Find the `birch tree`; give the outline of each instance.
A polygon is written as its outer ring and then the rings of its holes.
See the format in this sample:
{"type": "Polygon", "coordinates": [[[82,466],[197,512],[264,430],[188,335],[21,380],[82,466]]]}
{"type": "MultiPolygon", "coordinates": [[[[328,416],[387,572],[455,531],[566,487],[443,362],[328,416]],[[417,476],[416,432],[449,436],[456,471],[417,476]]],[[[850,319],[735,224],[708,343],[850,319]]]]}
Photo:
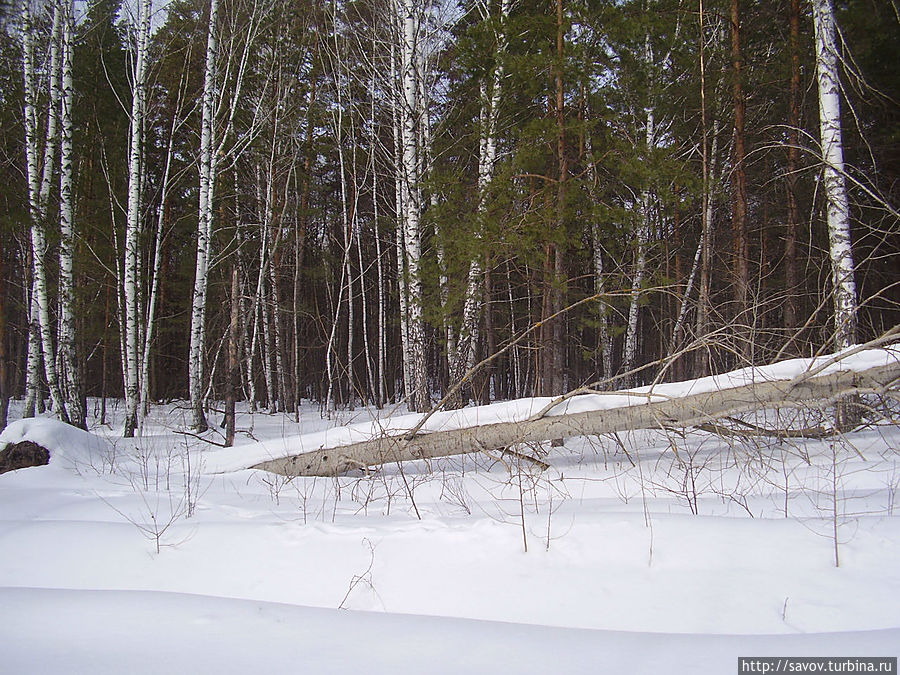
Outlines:
{"type": "MultiPolygon", "coordinates": [[[[500,8],[499,27],[497,31],[495,61],[490,78],[490,84],[482,82],[480,87],[481,99],[478,172],[477,189],[478,208],[476,219],[480,230],[480,224],[486,216],[489,194],[488,190],[493,179],[497,156],[497,128],[504,76],[503,54],[506,48],[506,26],[510,9],[510,0],[502,0],[500,8]]],[[[482,289],[483,269],[481,259],[482,250],[479,244],[478,249],[472,256],[469,266],[463,304],[463,312],[458,338],[451,343],[456,348],[450,350],[450,385],[458,383],[474,364],[483,296],[482,289]]],[[[466,405],[468,388],[461,388],[461,396],[451,402],[451,408],[466,405]]],[[[486,0],[478,4],[484,19],[489,19],[489,4],[486,0]]],[[[480,232],[476,232],[476,241],[480,241],[480,232]]]]}
{"type": "MultiPolygon", "coordinates": [[[[649,177],[644,177],[646,182],[641,191],[635,238],[634,260],[629,297],[628,317],[623,347],[622,371],[626,373],[634,369],[638,352],[638,343],[641,291],[647,272],[647,255],[653,223],[655,197],[649,183],[649,177]]],[[[645,157],[650,158],[657,144],[656,101],[656,72],[659,67],[664,67],[670,58],[668,54],[657,64],[651,39],[651,35],[648,28],[644,36],[643,55],[643,65],[648,72],[647,102],[643,111],[644,119],[644,147],[645,157]]],[[[627,382],[635,383],[634,376],[627,376],[627,382]]]]}
{"type": "Polygon", "coordinates": [[[213,152],[215,141],[215,108],[217,100],[217,82],[218,22],[219,0],[210,0],[210,5],[201,112],[201,129],[199,167],[199,203],[197,237],[197,253],[192,301],[189,364],[189,392],[192,417],[192,427],[199,432],[205,431],[208,427],[203,407],[205,361],[204,360],[206,303],[212,223],[216,156],[213,152]]]}
{"type": "Polygon", "coordinates": [[[125,380],[125,410],[124,437],[133,437],[139,424],[138,412],[141,389],[139,378],[141,370],[139,360],[140,323],[141,315],[139,304],[139,272],[141,224],[141,187],[143,180],[141,158],[144,140],[144,120],[146,109],[147,66],[150,31],[151,0],[139,0],[136,29],[129,139],[128,172],[128,189],[121,296],[124,302],[124,312],[120,311],[124,327],[123,371],[125,380]]]}
{"type": "Polygon", "coordinates": [[[845,180],[841,123],[840,84],[834,10],[832,0],[813,0],[813,9],[816,49],[816,70],[818,89],[820,134],[824,179],[834,313],[834,340],[836,350],[845,348],[856,342],[856,328],[857,297],[854,276],[854,262],[850,226],[849,204],[845,180]]]}
{"type": "MultiPolygon", "coordinates": [[[[834,315],[834,345],[837,350],[844,349],[855,343],[857,338],[857,296],[854,275],[854,261],[850,228],[849,204],[845,180],[841,123],[840,90],[834,9],[831,0],[813,0],[813,16],[815,35],[821,150],[822,154],[825,192],[834,315]]],[[[836,405],[835,424],[838,429],[852,428],[859,411],[850,399],[846,399],[836,405]]]]}
{"type": "Polygon", "coordinates": [[[55,412],[62,421],[69,422],[68,414],[59,384],[51,323],[49,293],[47,278],[46,259],[48,248],[46,228],[49,201],[57,154],[60,98],[60,37],[64,12],[60,3],[54,3],[49,62],[47,69],[49,96],[42,168],[38,166],[39,145],[38,134],[38,113],[36,103],[38,86],[35,70],[33,36],[34,28],[28,3],[22,3],[23,37],[24,121],[29,208],[31,219],[30,233],[33,276],[30,305],[32,344],[29,354],[29,374],[35,387],[40,385],[34,380],[37,376],[37,358],[43,356],[44,372],[55,412]]]}
{"type": "MultiPolygon", "coordinates": [[[[707,88],[707,68],[708,64],[706,14],[703,0],[699,0],[699,88],[701,112],[702,195],[701,200],[701,225],[699,250],[699,269],[698,300],[695,327],[697,339],[704,340],[710,329],[712,270],[714,238],[714,220],[717,182],[716,169],[720,123],[718,116],[713,116],[712,127],[710,131],[710,117],[713,110],[707,88]]],[[[694,366],[695,375],[699,377],[709,374],[711,370],[711,349],[707,346],[698,351],[694,366]]],[[[720,26],[713,22],[711,47],[717,47],[722,38],[720,26]]]]}
{"type": "MultiPolygon", "coordinates": [[[[629,299],[628,319],[623,347],[622,370],[627,373],[634,368],[638,349],[638,333],[641,290],[647,270],[647,249],[650,239],[652,212],[652,196],[649,186],[644,186],[640,198],[639,221],[636,228],[636,241],[629,299]]],[[[655,117],[653,104],[649,102],[645,112],[645,135],[646,153],[651,153],[655,143],[655,117]]],[[[648,68],[652,67],[653,54],[648,33],[645,40],[645,61],[648,68]]],[[[633,376],[629,376],[627,382],[634,382],[633,376]]],[[[653,94],[648,92],[648,97],[653,94]]]]}
{"type": "Polygon", "coordinates": [[[404,370],[409,380],[410,407],[418,411],[427,410],[430,400],[427,378],[423,313],[423,292],[420,272],[421,260],[421,197],[422,163],[420,154],[418,125],[421,119],[419,88],[422,84],[418,65],[422,25],[420,11],[414,0],[397,0],[395,7],[398,17],[401,61],[400,68],[401,81],[400,130],[401,164],[398,168],[401,177],[398,212],[398,220],[402,227],[402,250],[405,267],[407,299],[406,304],[407,316],[405,320],[408,346],[403,352],[409,362],[404,370]]]}
{"type": "Polygon", "coordinates": [[[59,333],[58,344],[59,360],[62,370],[62,383],[69,420],[75,426],[86,428],[85,411],[83,403],[83,392],[76,349],[76,339],[74,276],[75,230],[73,218],[73,107],[74,103],[72,46],[74,30],[74,9],[73,0],[62,0],[61,90],[60,183],[59,222],[60,226],[59,277],[59,333]]]}
{"type": "Polygon", "coordinates": [[[266,95],[262,94],[248,112],[250,118],[240,140],[227,147],[239,107],[243,104],[242,89],[261,25],[270,7],[255,0],[246,9],[246,24],[229,26],[227,49],[221,76],[219,72],[220,51],[219,0],[210,0],[201,108],[201,123],[199,157],[199,187],[196,261],[191,306],[191,319],[188,367],[191,426],[201,432],[209,429],[203,407],[207,384],[205,356],[206,340],[206,319],[209,273],[212,262],[212,243],[216,178],[220,161],[227,157],[233,161],[256,137],[260,131],[259,112],[266,95]],[[222,97],[220,89],[224,83],[230,84],[229,97],[222,97]]]}
{"type": "MultiPolygon", "coordinates": [[[[29,4],[24,2],[22,6],[21,23],[22,31],[23,101],[27,180],[30,223],[30,227],[39,213],[38,188],[38,128],[36,114],[36,83],[35,79],[33,37],[34,29],[29,4]]],[[[41,393],[41,354],[39,321],[34,286],[33,250],[29,241],[26,263],[26,282],[24,304],[26,308],[27,332],[27,351],[24,417],[33,417],[36,411],[43,412],[43,398],[41,393]]]]}

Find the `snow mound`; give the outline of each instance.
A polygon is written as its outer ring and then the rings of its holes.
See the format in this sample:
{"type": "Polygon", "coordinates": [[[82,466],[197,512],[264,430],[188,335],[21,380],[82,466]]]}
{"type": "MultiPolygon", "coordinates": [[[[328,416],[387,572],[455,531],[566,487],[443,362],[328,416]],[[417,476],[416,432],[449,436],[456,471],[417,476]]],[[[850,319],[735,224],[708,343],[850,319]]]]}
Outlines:
{"type": "Polygon", "coordinates": [[[54,419],[44,418],[29,418],[17,420],[8,425],[0,434],[0,452],[11,444],[26,441],[30,441],[44,447],[50,452],[51,460],[63,458],[72,462],[89,462],[98,457],[108,455],[111,450],[109,443],[101,437],[54,419]]]}

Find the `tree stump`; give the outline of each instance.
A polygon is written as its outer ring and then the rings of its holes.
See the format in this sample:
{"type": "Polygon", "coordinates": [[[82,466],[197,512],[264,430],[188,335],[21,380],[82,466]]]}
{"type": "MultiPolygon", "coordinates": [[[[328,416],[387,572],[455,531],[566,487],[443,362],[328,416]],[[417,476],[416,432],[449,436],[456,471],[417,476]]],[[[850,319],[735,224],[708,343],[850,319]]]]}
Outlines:
{"type": "Polygon", "coordinates": [[[0,474],[23,468],[50,464],[50,452],[45,448],[31,441],[26,440],[7,445],[5,449],[0,450],[0,474]]]}

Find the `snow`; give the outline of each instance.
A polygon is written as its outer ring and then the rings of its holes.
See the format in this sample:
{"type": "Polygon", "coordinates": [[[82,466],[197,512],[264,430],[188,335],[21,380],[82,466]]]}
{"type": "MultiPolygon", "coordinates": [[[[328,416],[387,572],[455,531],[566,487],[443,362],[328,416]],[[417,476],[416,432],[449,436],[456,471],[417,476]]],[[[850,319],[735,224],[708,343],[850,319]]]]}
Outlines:
{"type": "Polygon", "coordinates": [[[180,594],[127,591],[86,591],[10,588],[0,589],[0,603],[15,620],[4,637],[7,645],[17,646],[3,662],[8,672],[43,672],[122,673],[126,663],[130,672],[283,673],[287,672],[395,674],[399,672],[446,674],[547,673],[651,673],[674,672],[672,664],[683,664],[686,672],[735,673],[737,654],[810,656],[884,653],[884,645],[900,642],[899,630],[803,636],[683,636],[553,628],[506,623],[356,612],[180,594]]]}
{"type": "MultiPolygon", "coordinates": [[[[724,438],[704,432],[633,431],[614,438],[570,439],[563,448],[545,448],[550,470],[472,455],[389,467],[371,475],[286,480],[266,472],[224,469],[259,454],[350,438],[378,428],[404,429],[419,418],[394,411],[343,411],[328,421],[306,403],[299,424],[284,416],[239,412],[238,438],[257,441],[226,451],[181,433],[189,412],[185,404],[155,408],[140,439],[119,439],[121,427],[93,424],[88,434],[47,419],[15,421],[0,434],[0,445],[28,438],[51,449],[51,464],[0,475],[0,638],[3,672],[330,672],[527,673],[532,672],[735,673],[738,656],[897,656],[900,643],[900,428],[877,417],[869,427],[833,441],[724,438]]],[[[824,362],[794,361],[725,377],[653,387],[653,394],[667,396],[760,378],[791,378],[824,362]]],[[[531,399],[433,416],[434,427],[526,417],[547,405],[531,399]]],[[[896,357],[896,351],[869,349],[833,367],[863,369],[896,357]]],[[[588,395],[597,406],[616,396],[588,395]]],[[[21,416],[21,402],[13,402],[12,419],[21,416]]],[[[813,421],[829,411],[803,411],[813,421]]],[[[886,411],[887,402],[872,400],[874,409],[886,411]]]]}

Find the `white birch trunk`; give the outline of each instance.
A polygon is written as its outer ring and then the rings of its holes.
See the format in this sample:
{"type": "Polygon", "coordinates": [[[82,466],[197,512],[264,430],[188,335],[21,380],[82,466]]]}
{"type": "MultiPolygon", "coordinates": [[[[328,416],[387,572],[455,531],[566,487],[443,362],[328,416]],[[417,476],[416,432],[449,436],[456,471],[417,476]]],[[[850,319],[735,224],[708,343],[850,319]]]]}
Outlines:
{"type": "Polygon", "coordinates": [[[259,260],[255,290],[251,300],[249,314],[252,318],[249,328],[244,334],[246,344],[244,350],[247,355],[245,366],[245,376],[248,383],[250,410],[254,412],[257,410],[257,393],[255,373],[255,362],[260,325],[261,303],[263,298],[266,258],[268,252],[266,224],[261,168],[257,164],[256,171],[257,209],[257,219],[260,224],[260,241],[259,260]]]}
{"type": "MultiPolygon", "coordinates": [[[[720,123],[717,118],[713,124],[713,137],[709,154],[708,169],[706,174],[703,212],[701,228],[700,255],[700,277],[698,293],[698,305],[696,318],[695,331],[697,339],[704,339],[708,330],[710,307],[710,292],[712,265],[712,249],[714,236],[713,225],[713,220],[715,209],[716,162],[718,153],[718,134],[720,123]]],[[[707,374],[710,369],[709,348],[705,346],[698,359],[701,365],[698,369],[698,374],[707,374]]]]}
{"type": "MultiPolygon", "coordinates": [[[[641,197],[641,220],[637,228],[635,258],[630,295],[628,318],[623,350],[622,371],[626,373],[634,369],[637,354],[641,289],[646,272],[646,257],[651,228],[651,196],[649,188],[644,188],[641,197]]],[[[645,139],[647,153],[655,147],[655,125],[654,110],[651,103],[646,110],[645,139]]],[[[645,63],[649,68],[653,62],[653,52],[648,34],[645,38],[644,57],[645,63]]],[[[634,383],[636,378],[632,375],[626,377],[626,383],[634,383]]]]}
{"type": "Polygon", "coordinates": [[[141,225],[141,159],[143,139],[146,87],[147,51],[149,43],[150,21],[150,0],[140,0],[138,18],[135,62],[133,75],[129,159],[128,193],[123,274],[125,351],[123,355],[125,377],[126,415],[124,433],[126,437],[133,436],[139,424],[138,413],[140,391],[139,374],[139,350],[140,314],[138,296],[140,281],[138,274],[141,225]]]}
{"type": "MultiPolygon", "coordinates": [[[[627,373],[634,368],[637,354],[639,325],[641,288],[646,272],[646,251],[649,234],[650,200],[649,194],[645,193],[641,199],[641,221],[637,228],[636,245],[631,287],[629,295],[629,310],[623,349],[622,372],[627,373]]],[[[632,374],[626,377],[626,383],[632,383],[636,380],[632,374]]]]}
{"type": "Polygon", "coordinates": [[[702,234],[700,240],[696,249],[680,306],[679,313],[673,328],[672,335],[668,352],[670,358],[680,346],[681,336],[687,315],[689,306],[690,299],[700,266],[705,240],[702,234]]]}
{"type": "Polygon", "coordinates": [[[280,127],[277,115],[272,136],[272,145],[267,176],[267,211],[269,236],[266,244],[269,249],[268,262],[265,268],[269,284],[269,295],[271,303],[270,317],[273,332],[271,346],[274,353],[270,355],[269,362],[275,361],[272,381],[273,388],[270,392],[270,412],[285,411],[287,401],[285,380],[286,376],[282,348],[280,300],[276,271],[277,253],[282,234],[280,222],[280,216],[276,221],[275,212],[275,170],[278,132],[280,127]]]}
{"type": "Polygon", "coordinates": [[[422,285],[420,273],[421,249],[420,229],[421,209],[421,165],[418,130],[417,126],[421,117],[419,90],[420,85],[417,61],[420,25],[415,0],[403,0],[402,67],[402,83],[403,103],[401,124],[403,181],[401,185],[404,209],[404,248],[407,266],[408,306],[408,334],[411,362],[411,407],[417,411],[425,411],[430,404],[427,380],[422,295],[422,285]]]}
{"type": "MultiPolygon", "coordinates": [[[[23,61],[25,146],[30,216],[33,224],[39,213],[38,202],[39,185],[38,172],[38,155],[37,126],[35,104],[36,90],[32,36],[33,28],[29,5],[26,1],[22,6],[22,53],[23,61]]],[[[30,249],[27,258],[31,272],[25,299],[28,321],[28,344],[26,374],[26,395],[24,417],[32,417],[43,409],[43,399],[41,389],[41,343],[38,307],[34,279],[33,249],[30,249]]]]}
{"type": "Polygon", "coordinates": [[[612,365],[612,340],[609,329],[608,304],[602,296],[606,293],[605,272],[603,254],[604,250],[601,242],[600,227],[597,223],[593,223],[591,229],[593,249],[593,255],[592,259],[594,278],[594,292],[600,296],[598,303],[598,321],[599,345],[601,352],[601,360],[603,367],[603,378],[609,378],[613,376],[612,365]]]}
{"type": "Polygon", "coordinates": [[[275,372],[277,383],[276,410],[286,411],[288,402],[287,393],[286,372],[284,360],[282,325],[279,294],[275,267],[273,263],[269,267],[269,276],[272,299],[272,318],[274,330],[275,372]]]}
{"type": "Polygon", "coordinates": [[[39,327],[37,323],[37,311],[33,290],[30,286],[25,290],[28,322],[28,334],[26,372],[26,392],[23,418],[34,417],[35,413],[42,411],[37,410],[39,400],[41,396],[41,364],[39,327]]]}
{"type": "Polygon", "coordinates": [[[244,375],[247,383],[247,395],[250,412],[257,412],[257,391],[255,377],[255,353],[259,321],[258,316],[259,312],[258,305],[260,294],[259,286],[250,302],[249,311],[244,305],[243,295],[241,296],[242,314],[251,317],[250,326],[243,332],[242,337],[244,343],[243,350],[246,355],[244,375]]]}
{"type": "MultiPolygon", "coordinates": [[[[354,219],[354,232],[356,239],[357,255],[360,273],[359,280],[361,308],[360,312],[362,335],[367,381],[367,387],[366,402],[377,398],[375,387],[368,321],[368,302],[366,290],[364,257],[361,243],[361,226],[357,215],[354,219]]],[[[377,239],[377,231],[373,232],[377,239]]],[[[358,207],[354,212],[358,214],[358,207]]]]}
{"type": "MultiPolygon", "coordinates": [[[[236,61],[233,89],[219,134],[216,122],[220,97],[218,89],[219,31],[218,25],[219,0],[210,0],[210,6],[204,74],[204,84],[201,105],[201,129],[199,163],[199,195],[198,202],[197,253],[191,308],[191,322],[188,366],[192,427],[198,431],[205,431],[208,427],[204,409],[206,393],[211,389],[212,378],[207,382],[205,353],[206,347],[206,311],[212,239],[217,168],[220,157],[227,155],[225,146],[241,99],[242,86],[263,15],[263,8],[257,3],[251,7],[248,22],[245,27],[240,56],[236,61]]],[[[246,144],[259,131],[256,118],[257,109],[244,142],[246,144]]],[[[229,58],[223,80],[230,81],[229,72],[235,60],[229,58]]]]}
{"type": "Polygon", "coordinates": [[[714,213],[714,200],[712,196],[712,188],[716,180],[716,162],[718,142],[719,121],[715,120],[713,124],[713,137],[711,146],[707,177],[707,190],[701,227],[701,235],[686,285],[679,312],[672,334],[672,338],[669,350],[670,357],[680,348],[681,335],[685,325],[689,308],[690,298],[699,273],[701,277],[698,304],[698,325],[705,325],[708,300],[708,266],[710,262],[710,256],[711,234],[710,229],[714,213]],[[704,267],[706,267],[706,278],[704,281],[704,267]]]}
{"type": "MultiPolygon", "coordinates": [[[[482,108],[480,113],[481,131],[479,142],[478,205],[476,241],[481,242],[482,220],[486,217],[488,190],[493,179],[497,156],[497,128],[504,76],[504,66],[502,58],[507,42],[505,27],[510,8],[510,0],[501,0],[500,27],[497,39],[497,47],[490,91],[483,83],[481,89],[482,108]]],[[[456,384],[475,364],[475,349],[479,336],[478,332],[484,296],[482,285],[483,269],[479,250],[470,260],[463,305],[463,314],[456,345],[456,350],[450,369],[450,384],[456,384]]],[[[456,406],[465,405],[469,390],[463,388],[460,400],[454,402],[456,406]]],[[[485,16],[490,14],[485,6],[485,16]]],[[[480,243],[476,248],[481,249],[480,243]]]]}
{"type": "MultiPolygon", "coordinates": [[[[598,341],[601,354],[601,361],[603,369],[603,378],[609,378],[613,377],[612,364],[612,340],[609,329],[608,304],[604,296],[606,292],[606,287],[604,257],[604,250],[600,228],[598,222],[593,222],[591,226],[592,250],[592,262],[594,281],[594,292],[599,296],[598,305],[598,341]]],[[[589,184],[594,187],[598,187],[598,180],[595,165],[596,160],[593,151],[591,134],[587,134],[586,141],[588,160],[588,174],[589,184]]]]}
{"type": "MultiPolygon", "coordinates": [[[[636,245],[629,306],[628,319],[623,351],[622,371],[626,373],[634,369],[637,355],[641,289],[646,273],[647,262],[646,253],[650,235],[652,214],[650,190],[646,188],[642,191],[640,220],[636,234],[636,245]]],[[[652,148],[655,141],[654,120],[654,114],[652,109],[647,109],[646,114],[646,146],[648,151],[652,148]]],[[[628,376],[626,382],[632,384],[635,380],[634,376],[628,376]]]]}
{"type": "Polygon", "coordinates": [[[856,342],[857,303],[847,190],[845,182],[841,124],[840,91],[834,12],[831,0],[812,0],[816,47],[816,68],[818,85],[820,129],[825,189],[835,324],[835,349],[842,349],[856,342]]]}
{"type": "Polygon", "coordinates": [[[73,80],[72,45],[74,30],[74,9],[72,0],[63,0],[61,80],[62,86],[61,109],[60,168],[60,222],[59,329],[58,350],[62,373],[62,383],[69,420],[75,426],[86,428],[85,412],[79,366],[77,358],[75,336],[74,251],[75,242],[73,212],[73,168],[72,164],[73,142],[72,108],[74,101],[73,80]]]}
{"type": "Polygon", "coordinates": [[[450,293],[450,280],[448,274],[448,263],[443,240],[440,236],[436,236],[433,245],[435,249],[439,274],[439,297],[442,310],[443,336],[446,343],[446,356],[448,363],[448,367],[456,361],[457,356],[456,332],[452,322],[449,303],[450,293]]]}
{"type": "Polygon", "coordinates": [[[256,410],[256,390],[254,374],[254,360],[259,342],[260,325],[262,328],[263,337],[260,354],[266,391],[266,405],[271,400],[272,386],[271,367],[268,361],[268,317],[265,307],[265,283],[269,252],[269,240],[268,229],[270,219],[268,215],[268,190],[264,187],[261,167],[257,163],[256,172],[257,203],[258,207],[257,213],[260,226],[260,245],[256,287],[252,302],[252,325],[249,349],[250,358],[247,363],[247,376],[250,381],[251,396],[254,401],[251,406],[251,410],[256,410]]]}
{"type": "Polygon", "coordinates": [[[59,385],[51,324],[45,258],[47,250],[46,229],[47,211],[56,157],[60,99],[60,63],[59,44],[63,10],[58,2],[54,5],[53,22],[50,47],[49,78],[49,90],[50,98],[42,172],[39,177],[37,159],[38,153],[36,95],[37,87],[34,65],[31,18],[27,3],[23,3],[23,61],[25,100],[24,109],[26,144],[26,159],[28,179],[33,273],[32,302],[32,324],[37,324],[44,365],[44,372],[55,412],[62,421],[69,421],[66,407],[59,385]]]}
{"type": "Polygon", "coordinates": [[[208,427],[203,407],[205,368],[205,323],[211,234],[212,228],[215,169],[215,116],[217,97],[218,16],[219,0],[210,0],[210,8],[201,110],[201,129],[199,171],[199,196],[197,242],[197,253],[191,315],[191,333],[189,357],[189,387],[192,416],[192,427],[198,431],[205,431],[208,427]]]}
{"type": "Polygon", "coordinates": [[[401,123],[403,104],[400,91],[401,69],[398,56],[398,43],[402,41],[402,20],[399,0],[393,0],[392,30],[395,37],[391,42],[390,60],[391,78],[390,85],[392,106],[393,146],[395,202],[396,223],[395,227],[398,288],[398,300],[400,315],[402,384],[405,400],[411,400],[412,394],[411,360],[408,328],[409,324],[407,271],[404,238],[404,226],[406,207],[404,202],[405,194],[403,187],[404,180],[402,159],[403,155],[403,135],[401,129],[401,123]]]}
{"type": "Polygon", "coordinates": [[[276,223],[274,211],[275,202],[274,187],[274,146],[275,140],[273,136],[273,146],[268,177],[268,198],[267,215],[269,220],[267,245],[269,252],[265,269],[269,287],[270,309],[267,313],[267,324],[271,320],[272,340],[266,342],[273,352],[267,358],[267,363],[275,365],[271,377],[271,388],[269,398],[269,409],[272,414],[285,410],[286,398],[285,373],[282,349],[280,302],[275,265],[277,250],[281,241],[280,226],[276,223]]]}
{"type": "Polygon", "coordinates": [[[269,283],[268,288],[265,281],[269,279],[274,251],[272,239],[272,229],[274,225],[274,200],[272,176],[272,157],[274,146],[270,157],[270,163],[264,179],[260,178],[260,187],[264,186],[265,194],[263,205],[262,217],[263,229],[260,240],[261,248],[259,277],[260,305],[262,316],[263,338],[261,351],[264,368],[264,374],[267,391],[267,405],[271,415],[277,412],[277,377],[273,368],[273,353],[274,337],[272,333],[272,318],[270,306],[271,296],[274,290],[269,283]]]}

